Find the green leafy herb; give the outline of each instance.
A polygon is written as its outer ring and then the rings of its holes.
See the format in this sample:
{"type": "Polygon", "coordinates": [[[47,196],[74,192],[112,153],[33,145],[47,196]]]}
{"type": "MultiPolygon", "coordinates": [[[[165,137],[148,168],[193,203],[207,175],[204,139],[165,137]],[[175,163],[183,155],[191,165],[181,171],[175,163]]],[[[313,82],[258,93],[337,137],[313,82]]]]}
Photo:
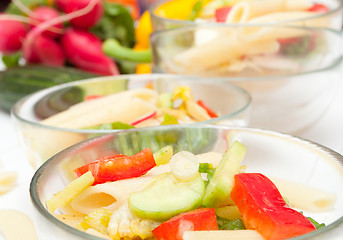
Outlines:
{"type": "Polygon", "coordinates": [[[2,60],[5,66],[8,68],[12,67],[19,66],[19,61],[21,57],[21,52],[17,52],[15,53],[10,55],[6,55],[2,56],[2,60]]]}
{"type": "MultiPolygon", "coordinates": [[[[315,227],[317,229],[319,229],[326,226],[324,223],[321,223],[321,224],[317,222],[317,221],[310,217],[307,217],[312,223],[315,227]]],[[[300,211],[301,214],[303,214],[303,211],[300,211]]]]}
{"type": "Polygon", "coordinates": [[[177,119],[170,115],[169,114],[165,114],[164,117],[163,121],[162,121],[161,125],[166,125],[179,124],[177,120],[177,119]]]}
{"type": "Polygon", "coordinates": [[[208,163],[200,163],[199,166],[199,172],[202,173],[207,173],[207,178],[208,180],[206,181],[210,181],[212,178],[215,171],[215,169],[212,164],[208,163]]]}
{"type": "Polygon", "coordinates": [[[103,40],[110,38],[114,38],[118,40],[122,46],[131,47],[135,44],[134,26],[134,22],[127,8],[126,8],[119,4],[115,3],[107,3],[107,1],[104,5],[105,9],[105,13],[103,17],[98,24],[94,27],[90,29],[91,31],[103,40]]]}
{"type": "Polygon", "coordinates": [[[244,224],[243,220],[239,219],[232,220],[228,220],[224,218],[217,217],[217,221],[219,229],[220,230],[244,230],[246,229],[244,224]]]}
{"type": "Polygon", "coordinates": [[[315,227],[317,229],[319,229],[326,226],[324,223],[321,223],[321,224],[316,221],[312,218],[311,217],[307,217],[312,223],[315,227]]]}

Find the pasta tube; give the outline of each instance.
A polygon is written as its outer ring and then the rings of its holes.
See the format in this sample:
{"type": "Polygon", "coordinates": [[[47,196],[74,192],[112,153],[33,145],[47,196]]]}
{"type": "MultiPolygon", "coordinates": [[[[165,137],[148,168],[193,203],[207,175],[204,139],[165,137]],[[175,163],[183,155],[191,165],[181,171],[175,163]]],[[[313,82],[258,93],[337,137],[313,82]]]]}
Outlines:
{"type": "MultiPolygon", "coordinates": [[[[290,11],[302,11],[306,10],[312,6],[311,2],[307,0],[261,0],[257,1],[243,1],[239,2],[233,6],[227,17],[226,22],[229,23],[244,23],[256,17],[262,16],[268,14],[277,12],[290,11]]],[[[292,18],[295,19],[297,18],[292,18]]]]}

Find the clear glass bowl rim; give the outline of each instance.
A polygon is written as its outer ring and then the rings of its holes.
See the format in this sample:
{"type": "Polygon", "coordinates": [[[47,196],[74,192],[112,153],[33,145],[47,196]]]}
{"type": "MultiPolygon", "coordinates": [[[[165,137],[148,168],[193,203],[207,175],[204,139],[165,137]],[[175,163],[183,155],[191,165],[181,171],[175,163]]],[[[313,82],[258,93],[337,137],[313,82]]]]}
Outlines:
{"type": "MultiPolygon", "coordinates": [[[[90,240],[99,240],[103,239],[78,230],[60,221],[49,212],[48,212],[39,199],[39,194],[37,190],[37,187],[40,182],[40,180],[44,175],[44,169],[51,169],[63,158],[57,159],[59,155],[67,156],[71,153],[80,148],[84,144],[100,137],[90,139],[86,140],[71,146],[53,156],[45,162],[37,169],[32,178],[30,184],[30,196],[34,205],[42,215],[46,217],[49,221],[70,232],[90,240]]],[[[333,150],[312,141],[273,131],[255,128],[211,125],[207,124],[197,124],[192,126],[186,125],[167,125],[164,129],[170,130],[174,129],[189,128],[212,129],[233,129],[237,130],[241,129],[263,134],[269,134],[274,137],[290,139],[298,139],[301,143],[309,144],[330,155],[338,161],[343,166],[343,156],[333,150]]],[[[312,232],[293,238],[291,240],[305,240],[314,238],[326,233],[332,229],[339,227],[343,222],[343,216],[342,216],[332,223],[324,227],[312,232]]],[[[125,130],[117,131],[117,133],[126,132],[126,133],[140,131],[150,131],[156,129],[161,129],[158,127],[148,127],[146,128],[125,130]]]]}
{"type": "MultiPolygon", "coordinates": [[[[295,76],[300,76],[328,70],[336,67],[340,65],[343,61],[343,54],[338,51],[337,56],[333,62],[329,65],[318,68],[297,73],[285,74],[265,76],[249,77],[211,77],[211,79],[219,81],[229,81],[233,82],[248,81],[257,81],[262,79],[265,80],[272,80],[278,78],[290,77],[295,76]]],[[[153,42],[159,37],[165,35],[175,34],[177,35],[183,32],[194,30],[198,28],[215,28],[224,29],[228,27],[228,25],[222,24],[200,24],[202,25],[197,25],[175,28],[156,31],[151,33],[149,38],[151,47],[153,42]]],[[[335,35],[340,42],[340,46],[343,47],[342,39],[343,41],[343,31],[336,30],[328,28],[308,27],[297,26],[285,25],[256,24],[248,26],[253,26],[285,28],[291,28],[300,29],[308,31],[323,31],[335,35]]],[[[234,25],[232,27],[239,27],[241,26],[234,25]]],[[[157,68],[154,65],[153,63],[153,68],[157,68]]]]}
{"type": "MultiPolygon", "coordinates": [[[[156,14],[155,13],[155,9],[159,7],[161,5],[167,2],[172,1],[170,0],[161,0],[163,1],[158,1],[151,5],[148,10],[150,14],[151,18],[155,18],[159,20],[159,21],[163,21],[174,24],[179,24],[192,26],[197,25],[202,25],[205,23],[200,23],[192,21],[186,20],[181,20],[173,19],[162,17],[156,14]]],[[[319,13],[315,15],[310,17],[287,20],[274,23],[266,24],[267,25],[273,25],[286,24],[299,21],[311,20],[312,19],[319,18],[331,15],[336,13],[343,9],[343,1],[335,0],[337,1],[334,1],[338,3],[336,7],[327,12],[323,13],[319,13]]],[[[261,24],[234,23],[230,24],[224,23],[218,23],[212,22],[214,23],[206,23],[206,25],[215,26],[221,25],[228,26],[250,26],[259,25],[261,24]]]]}
{"type": "MultiPolygon", "coordinates": [[[[189,76],[185,76],[169,74],[125,74],[114,76],[97,77],[95,78],[80,80],[62,84],[38,91],[27,96],[21,99],[12,107],[11,112],[11,117],[21,122],[45,129],[54,130],[77,133],[88,134],[106,134],[113,133],[120,130],[103,130],[81,129],[74,129],[57,127],[45,125],[27,119],[19,114],[20,109],[22,104],[33,97],[40,95],[44,96],[55,91],[60,89],[74,86],[84,82],[93,82],[110,80],[123,79],[132,79],[135,81],[143,81],[147,79],[157,79],[159,78],[176,79],[180,80],[204,82],[212,83],[212,78],[202,78],[189,76]]],[[[223,81],[224,82],[218,81],[213,84],[221,84],[226,85],[236,91],[245,98],[246,102],[241,108],[229,114],[224,115],[217,118],[213,118],[209,120],[200,122],[203,123],[211,123],[227,119],[236,116],[245,111],[250,107],[252,103],[252,99],[251,95],[247,91],[240,87],[230,83],[223,81]]],[[[197,122],[192,124],[198,124],[197,122]]],[[[166,127],[164,126],[158,126],[161,127],[166,127]]]]}

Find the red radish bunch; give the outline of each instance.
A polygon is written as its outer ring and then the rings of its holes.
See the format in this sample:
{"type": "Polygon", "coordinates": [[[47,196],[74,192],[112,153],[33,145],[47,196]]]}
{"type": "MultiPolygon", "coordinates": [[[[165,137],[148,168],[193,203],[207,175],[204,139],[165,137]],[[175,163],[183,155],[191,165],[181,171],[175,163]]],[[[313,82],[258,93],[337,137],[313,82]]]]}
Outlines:
{"type": "MultiPolygon", "coordinates": [[[[57,9],[47,6],[40,6],[29,12],[28,17],[25,22],[29,24],[24,24],[20,16],[4,14],[0,16],[0,51],[4,54],[11,54],[21,49],[23,53],[23,57],[27,63],[37,63],[45,65],[58,66],[62,66],[68,62],[81,69],[102,75],[115,75],[119,74],[116,63],[105,55],[102,50],[102,41],[96,36],[86,30],[98,23],[102,17],[104,12],[104,8],[102,0],[56,0],[57,9]],[[67,29],[63,29],[63,24],[68,22],[72,26],[67,29]]],[[[25,9],[26,14],[28,9],[25,9]]]]}
{"type": "Polygon", "coordinates": [[[14,20],[4,20],[0,21],[0,52],[4,53],[5,54],[11,54],[21,49],[22,41],[23,41],[27,33],[27,27],[22,23],[18,21],[14,20]]]}

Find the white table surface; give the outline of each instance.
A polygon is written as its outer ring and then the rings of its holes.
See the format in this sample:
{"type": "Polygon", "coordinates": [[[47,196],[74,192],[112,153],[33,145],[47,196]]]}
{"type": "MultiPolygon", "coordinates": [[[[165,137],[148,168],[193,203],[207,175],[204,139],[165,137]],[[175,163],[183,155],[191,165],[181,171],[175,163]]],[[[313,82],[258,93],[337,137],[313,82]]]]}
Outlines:
{"type": "MultiPolygon", "coordinates": [[[[10,192],[0,196],[0,209],[13,209],[21,211],[29,216],[34,221],[39,238],[43,240],[48,239],[62,239],[59,234],[55,234],[56,229],[51,224],[47,223],[47,227],[42,228],[42,222],[47,221],[36,210],[31,201],[29,191],[29,185],[34,172],[33,168],[29,164],[20,148],[16,138],[14,127],[9,114],[0,111],[0,173],[6,171],[16,171],[18,174],[18,179],[15,188],[10,192]]],[[[310,128],[300,134],[299,136],[313,141],[328,147],[342,154],[343,154],[343,81],[339,86],[337,93],[330,107],[320,120],[310,128]]],[[[71,238],[62,238],[66,240],[71,238]]],[[[0,232],[0,240],[2,239],[0,232]]]]}

